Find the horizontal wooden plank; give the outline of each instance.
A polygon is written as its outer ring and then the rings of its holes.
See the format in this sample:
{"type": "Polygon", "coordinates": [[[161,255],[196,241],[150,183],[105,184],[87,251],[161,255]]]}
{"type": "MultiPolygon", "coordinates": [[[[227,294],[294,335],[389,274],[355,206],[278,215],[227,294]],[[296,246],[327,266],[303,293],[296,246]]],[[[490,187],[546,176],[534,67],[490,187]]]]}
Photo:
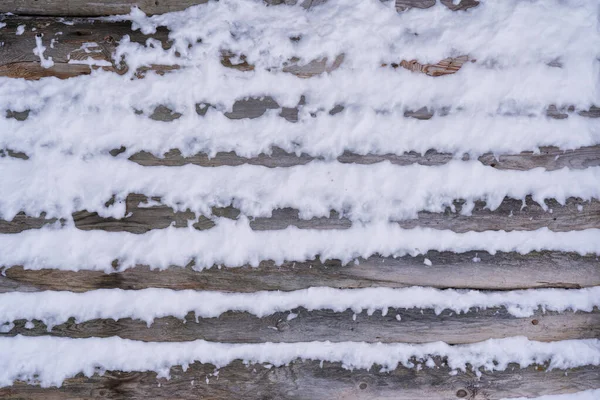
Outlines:
{"type": "Polygon", "coordinates": [[[0,292],[50,290],[65,290],[80,292],[103,288],[140,289],[151,287],[163,288],[252,292],[262,290],[295,290],[318,286],[345,288],[427,286],[439,288],[464,288],[501,290],[535,288],[580,288],[600,285],[600,263],[595,255],[584,256],[568,253],[543,251],[522,255],[514,253],[498,253],[493,255],[483,252],[469,252],[460,254],[431,251],[424,256],[392,258],[374,257],[344,266],[337,260],[302,262],[286,262],[279,266],[270,261],[263,261],[258,267],[214,268],[197,271],[190,265],[183,267],[174,266],[162,271],[142,266],[108,274],[98,271],[64,271],[52,269],[28,270],[18,266],[6,269],[0,275],[0,292]],[[424,264],[425,257],[431,261],[431,267],[424,264]]]}
{"type": "MultiPolygon", "coordinates": [[[[477,201],[470,215],[460,215],[465,201],[454,201],[455,212],[448,207],[444,213],[418,212],[418,219],[404,220],[396,222],[403,228],[425,227],[460,232],[494,230],[532,230],[544,228],[559,232],[596,228],[600,228],[600,201],[596,200],[585,202],[580,199],[569,198],[564,206],[553,200],[546,200],[547,211],[529,197],[524,201],[506,198],[496,210],[490,212],[484,201],[477,201]]],[[[241,212],[233,207],[213,208],[213,215],[197,217],[192,211],[178,212],[167,206],[159,205],[148,207],[144,206],[147,200],[145,196],[133,193],[126,198],[126,217],[122,219],[100,217],[96,212],[81,211],[74,213],[72,217],[76,227],[83,230],[125,231],[135,233],[144,233],[154,229],[163,229],[170,226],[185,227],[192,223],[196,229],[203,230],[216,226],[212,219],[222,217],[236,219],[241,212]]],[[[329,218],[313,218],[309,220],[300,219],[298,209],[275,209],[270,217],[255,218],[249,223],[253,230],[276,230],[294,226],[303,229],[346,229],[352,227],[352,221],[332,211],[329,218]]],[[[43,216],[37,217],[30,217],[20,212],[12,221],[0,220],[0,233],[17,233],[25,230],[40,228],[46,224],[55,223],[56,219],[47,219],[43,216]]]]}
{"type": "MultiPolygon", "coordinates": [[[[169,30],[160,26],[153,35],[144,35],[139,30],[131,30],[131,22],[106,22],[90,19],[76,19],[66,24],[63,20],[54,18],[8,17],[2,21],[7,25],[0,30],[0,40],[3,44],[0,48],[0,76],[30,79],[39,79],[43,77],[54,76],[62,79],[89,74],[94,69],[100,68],[122,74],[129,70],[125,62],[114,63],[113,54],[123,36],[128,35],[132,42],[144,44],[149,37],[161,42],[163,49],[169,49],[173,43],[168,39],[169,30]],[[32,51],[36,46],[36,38],[41,38],[45,48],[44,57],[51,57],[54,65],[49,68],[43,68],[40,64],[40,58],[32,51]],[[84,63],[92,61],[98,65],[91,67],[84,63]],[[17,28],[24,27],[23,33],[17,35],[17,28]]],[[[343,62],[344,56],[340,55],[332,60],[322,58],[307,62],[296,58],[292,58],[280,66],[280,70],[303,78],[307,78],[337,69],[343,62]]],[[[246,56],[240,55],[242,62],[232,62],[233,54],[224,50],[221,54],[221,64],[225,67],[243,71],[254,70],[253,66],[244,61],[246,56]]],[[[142,77],[149,69],[161,74],[178,69],[178,65],[152,65],[135,71],[138,77],[142,77]]],[[[160,114],[155,114],[153,119],[163,120],[160,114]]]]}
{"type": "Polygon", "coordinates": [[[593,338],[600,337],[600,311],[588,313],[574,312],[559,313],[538,311],[530,318],[514,318],[504,308],[473,311],[463,314],[457,314],[447,310],[436,316],[433,310],[399,309],[390,309],[384,317],[379,311],[370,316],[365,312],[354,315],[350,310],[340,313],[325,310],[309,311],[301,308],[293,310],[297,317],[288,320],[289,312],[279,312],[267,317],[259,318],[247,313],[227,312],[216,318],[196,319],[193,313],[187,314],[185,321],[172,317],[158,318],[149,328],[144,321],[128,319],[99,319],[77,323],[73,320],[53,327],[50,332],[39,320],[32,329],[26,329],[24,320],[16,321],[15,326],[8,333],[0,333],[0,337],[17,335],[36,336],[46,335],[77,338],[118,336],[123,338],[146,341],[189,341],[199,339],[211,341],[241,343],[326,341],[337,342],[351,341],[423,343],[441,341],[451,344],[475,343],[489,339],[516,336],[525,336],[531,340],[546,341],[593,338]]]}
{"type": "MultiPolygon", "coordinates": [[[[99,0],[92,2],[77,0],[4,0],[0,5],[0,13],[10,12],[14,14],[28,15],[74,17],[115,15],[129,13],[132,7],[138,7],[147,14],[153,15],[182,10],[191,6],[208,3],[208,0],[123,0],[99,0]]],[[[395,0],[396,11],[405,11],[411,8],[423,9],[431,7],[436,4],[436,0],[395,0]]],[[[311,9],[327,0],[263,0],[266,5],[278,5],[282,4],[291,5],[299,3],[304,9],[311,9]]],[[[439,2],[454,11],[465,10],[478,6],[479,1],[471,0],[462,0],[456,4],[451,0],[442,0],[439,2]]]]}
{"type": "MultiPolygon", "coordinates": [[[[191,6],[207,3],[209,0],[97,0],[92,2],[80,0],[3,0],[0,4],[0,13],[10,13],[21,15],[53,16],[64,17],[89,17],[128,14],[132,7],[138,7],[147,14],[160,14],[183,10],[191,6]]],[[[324,2],[326,0],[300,0],[300,6],[309,9],[324,2]]],[[[296,4],[299,0],[263,0],[266,5],[296,4]]]]}
{"type": "MultiPolygon", "coordinates": [[[[170,151],[159,157],[147,152],[139,152],[130,156],[129,160],[145,166],[180,166],[190,164],[206,167],[227,166],[236,166],[246,164],[270,167],[288,167],[298,165],[304,165],[318,158],[312,157],[305,154],[297,155],[278,148],[273,148],[271,154],[261,154],[257,157],[249,158],[239,156],[232,152],[220,152],[211,157],[204,153],[184,157],[179,150],[175,149],[170,151]]],[[[600,146],[591,146],[565,151],[555,147],[541,147],[539,153],[523,152],[519,154],[507,154],[495,155],[488,153],[478,157],[479,161],[494,168],[506,170],[526,170],[536,168],[544,168],[548,170],[554,170],[563,168],[580,169],[600,165],[600,146]]],[[[389,154],[380,155],[374,154],[362,155],[346,152],[336,160],[343,163],[372,164],[387,161],[396,165],[407,165],[416,164],[432,166],[445,164],[455,157],[451,154],[430,150],[423,154],[412,152],[399,155],[389,154]]],[[[117,156],[127,150],[122,147],[111,151],[112,155],[117,156]]],[[[467,155],[462,159],[468,159],[467,155]]]]}
{"type": "Polygon", "coordinates": [[[185,371],[180,367],[171,368],[170,379],[158,378],[154,372],[121,372],[109,371],[101,376],[97,374],[89,378],[82,375],[69,379],[59,388],[43,388],[21,382],[10,387],[0,388],[0,397],[7,399],[36,399],[43,400],[104,398],[113,399],[196,399],[200,398],[223,399],[336,399],[340,398],[412,400],[416,399],[443,400],[461,398],[476,400],[496,400],[515,397],[534,397],[552,394],[566,394],[600,387],[600,367],[591,366],[567,370],[548,370],[541,366],[532,366],[521,370],[518,365],[511,365],[504,371],[481,371],[480,376],[472,371],[452,373],[442,360],[436,359],[437,368],[399,368],[388,372],[373,368],[369,371],[345,369],[338,363],[311,361],[295,362],[283,367],[272,367],[268,365],[245,365],[241,362],[235,362],[216,371],[214,365],[193,363],[185,371]]]}
{"type": "MultiPolygon", "coordinates": [[[[130,156],[129,160],[143,166],[181,166],[191,164],[204,167],[237,166],[246,164],[263,166],[271,168],[304,165],[312,161],[323,159],[305,154],[295,155],[275,146],[269,154],[262,153],[255,157],[250,158],[239,156],[233,152],[219,152],[210,157],[205,153],[201,153],[191,156],[183,156],[179,150],[174,149],[159,157],[147,152],[137,152],[130,156]]],[[[589,167],[600,166],[600,145],[577,148],[573,150],[561,150],[556,147],[541,147],[539,153],[529,152],[523,152],[519,154],[504,154],[496,155],[488,153],[478,157],[479,162],[494,168],[504,170],[527,170],[535,168],[544,168],[551,171],[563,168],[578,169],[584,169],[589,167]]],[[[369,154],[363,155],[347,152],[337,157],[337,161],[342,163],[368,165],[383,162],[389,162],[395,165],[408,165],[415,164],[431,166],[443,165],[452,160],[455,156],[449,153],[441,153],[434,150],[430,150],[423,154],[411,152],[398,155],[392,154],[369,154]]],[[[9,149],[0,149],[0,157],[10,157],[24,159],[28,159],[27,154],[9,149]]],[[[283,108],[282,115],[289,120],[297,119],[298,108],[283,108]]],[[[159,114],[163,120],[167,118],[165,114],[174,115],[172,110],[158,109],[150,117],[159,114]]],[[[111,150],[110,154],[117,157],[124,153],[127,149],[122,147],[111,150]]],[[[27,113],[17,113],[10,111],[10,118],[26,119],[27,113]]],[[[468,156],[464,154],[463,159],[468,160],[468,156]]]]}

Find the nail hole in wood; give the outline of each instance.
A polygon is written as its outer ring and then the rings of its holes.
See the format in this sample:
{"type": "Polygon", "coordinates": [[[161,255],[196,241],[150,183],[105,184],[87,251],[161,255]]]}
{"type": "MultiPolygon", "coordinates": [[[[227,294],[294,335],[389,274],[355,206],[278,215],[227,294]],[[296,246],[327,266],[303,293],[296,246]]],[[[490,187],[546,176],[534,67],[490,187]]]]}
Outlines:
{"type": "Polygon", "coordinates": [[[533,325],[538,325],[539,323],[540,322],[536,319],[532,320],[532,322],[533,325]]]}

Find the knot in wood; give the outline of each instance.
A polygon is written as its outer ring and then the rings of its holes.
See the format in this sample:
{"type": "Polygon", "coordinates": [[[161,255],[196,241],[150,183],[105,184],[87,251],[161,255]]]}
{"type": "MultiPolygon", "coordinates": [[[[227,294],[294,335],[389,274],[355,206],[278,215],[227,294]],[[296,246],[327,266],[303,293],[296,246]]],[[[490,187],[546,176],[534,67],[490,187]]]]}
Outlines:
{"type": "Polygon", "coordinates": [[[279,332],[284,331],[289,329],[289,324],[286,322],[288,321],[280,320],[276,323],[276,327],[279,332]]]}
{"type": "Polygon", "coordinates": [[[468,392],[464,389],[460,389],[456,392],[456,396],[460,398],[465,398],[468,394],[468,392]]]}

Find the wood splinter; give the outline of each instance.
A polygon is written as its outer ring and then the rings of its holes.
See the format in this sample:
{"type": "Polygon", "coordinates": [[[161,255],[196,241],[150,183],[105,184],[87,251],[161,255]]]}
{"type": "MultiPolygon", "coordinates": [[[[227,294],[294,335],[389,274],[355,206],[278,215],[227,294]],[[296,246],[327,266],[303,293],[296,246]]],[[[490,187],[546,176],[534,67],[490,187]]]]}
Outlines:
{"type": "MultiPolygon", "coordinates": [[[[457,57],[448,57],[435,64],[422,64],[415,60],[408,61],[402,60],[400,64],[394,63],[390,64],[394,68],[402,67],[413,72],[423,73],[427,75],[435,77],[452,74],[456,73],[467,61],[475,62],[477,60],[469,58],[467,55],[462,55],[457,57]]],[[[387,66],[387,64],[383,64],[382,66],[387,66]]]]}

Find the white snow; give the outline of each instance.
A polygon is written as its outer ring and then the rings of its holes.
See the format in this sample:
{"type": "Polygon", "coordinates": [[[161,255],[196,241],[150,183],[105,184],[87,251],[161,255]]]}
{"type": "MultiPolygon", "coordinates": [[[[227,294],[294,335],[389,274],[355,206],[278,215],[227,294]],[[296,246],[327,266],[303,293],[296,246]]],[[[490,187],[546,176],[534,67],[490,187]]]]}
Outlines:
{"type": "MultiPolygon", "coordinates": [[[[409,308],[432,309],[438,314],[447,309],[459,313],[475,308],[505,307],[511,315],[518,317],[529,317],[538,309],[561,312],[568,310],[589,312],[600,305],[600,287],[567,290],[563,289],[546,289],[491,292],[471,290],[443,290],[419,287],[397,289],[385,288],[339,289],[324,287],[313,287],[307,289],[287,292],[275,291],[264,291],[252,293],[230,293],[209,291],[175,290],[154,288],[138,290],[102,289],[81,293],[49,291],[31,293],[23,292],[0,293],[0,323],[10,323],[19,319],[40,320],[50,327],[66,322],[71,316],[80,322],[100,318],[122,319],[127,318],[142,320],[150,325],[155,318],[173,316],[183,319],[190,312],[194,312],[197,318],[215,318],[227,311],[247,312],[261,317],[302,307],[311,310],[326,309],[341,312],[350,309],[357,314],[367,309],[370,316],[377,310],[382,310],[382,315],[386,314],[388,308],[409,308]]],[[[297,314],[289,313],[287,320],[296,318],[297,314]]]]}
{"type": "Polygon", "coordinates": [[[109,67],[113,65],[109,62],[105,60],[100,60],[94,59],[91,57],[87,57],[86,59],[82,59],[76,60],[72,59],[67,62],[70,64],[78,64],[92,66],[104,66],[109,67]]]}
{"type": "Polygon", "coordinates": [[[525,398],[525,397],[506,399],[501,400],[596,400],[600,399],[600,389],[592,390],[594,389],[573,393],[564,394],[556,395],[550,395],[533,398],[525,398]]]}
{"type": "MultiPolygon", "coordinates": [[[[112,260],[119,259],[119,271],[141,264],[161,269],[194,261],[196,267],[256,265],[263,260],[341,259],[344,263],[368,256],[426,255],[428,251],[528,252],[550,250],[600,255],[600,230],[456,232],[422,228],[402,229],[390,221],[417,217],[419,211],[442,212],[457,199],[466,199],[465,216],[480,199],[493,211],[505,197],[524,199],[528,194],[547,210],[544,200],[576,197],[586,201],[600,198],[600,169],[504,171],[484,166],[475,159],[486,151],[496,156],[554,146],[567,150],[600,144],[600,124],[573,112],[567,119],[553,120],[545,115],[550,104],[586,109],[600,100],[600,35],[597,0],[489,0],[466,12],[453,12],[439,3],[430,9],[396,13],[394,2],[331,0],[308,12],[301,7],[266,7],[260,0],[221,0],[164,15],[147,16],[140,10],[106,20],[131,20],[134,28],[150,34],[162,26],[168,28],[172,46],[166,50],[154,38],[140,44],[123,37],[110,60],[68,60],[100,68],[124,60],[129,70],[123,75],[100,70],[72,79],[45,78],[35,81],[0,77],[0,148],[27,153],[29,160],[0,157],[0,219],[11,220],[18,212],[67,219],[65,228],[58,224],[16,234],[0,234],[0,266],[113,272],[112,260]],[[243,212],[237,221],[214,217],[216,227],[207,231],[171,227],[142,234],[77,230],[70,214],[85,209],[105,217],[124,218],[126,195],[139,192],[154,199],[141,206],[163,205],[208,216],[212,207],[233,205],[243,212]],[[275,146],[292,153],[324,158],[303,166],[272,169],[249,165],[234,167],[142,167],[126,159],[142,149],[158,156],[173,148],[185,155],[231,151],[245,158],[271,152],[275,146]],[[270,216],[273,209],[285,207],[300,209],[300,218],[322,217],[334,210],[354,221],[350,229],[325,231],[290,228],[278,231],[252,231],[248,217],[270,216]],[[424,153],[431,149],[452,154],[453,160],[442,166],[349,165],[334,161],[347,150],[359,154],[424,153]],[[287,122],[273,109],[256,119],[231,120],[224,116],[238,99],[271,95],[282,107],[295,107],[302,95],[306,98],[297,123],[287,122]],[[453,75],[436,78],[384,65],[414,59],[427,64],[463,54],[473,59],[453,75]],[[329,63],[343,53],[344,61],[337,70],[306,80],[282,71],[283,63],[296,56],[302,64],[326,57],[329,63]],[[256,69],[245,73],[223,67],[219,59],[223,49],[245,57],[256,69]],[[425,107],[449,113],[424,121],[404,117],[405,112],[425,107]],[[135,69],[155,64],[182,67],[162,76],[150,72],[138,80],[135,69]],[[168,123],[147,118],[161,104],[183,115],[168,123]],[[1,117],[6,110],[31,111],[25,122],[1,117]],[[215,105],[204,117],[195,112],[197,102],[215,105]],[[123,146],[127,149],[117,157],[108,157],[108,151],[123,146]],[[332,116],[326,111],[343,104],[345,111],[332,116]],[[115,205],[104,205],[114,194],[115,205]],[[473,161],[460,161],[465,152],[473,161]],[[548,65],[558,59],[561,67],[548,65]]],[[[513,361],[523,367],[536,363],[562,369],[600,364],[600,340],[590,339],[543,343],[515,337],[453,347],[441,342],[421,345],[341,342],[234,344],[204,342],[137,342],[116,337],[81,339],[0,336],[0,387],[21,380],[53,386],[82,371],[87,376],[107,370],[154,371],[166,378],[171,366],[202,362],[221,367],[235,360],[279,366],[301,359],[340,362],[347,368],[370,368],[376,364],[389,371],[399,365],[436,367],[433,357],[446,357],[453,374],[472,365],[474,369],[503,370],[513,361]]],[[[529,317],[536,311],[589,311],[600,305],[600,287],[572,290],[544,289],[499,292],[421,288],[340,289],[317,287],[297,291],[242,293],[156,289],[132,290],[106,289],[83,292],[0,293],[0,333],[10,332],[16,320],[26,320],[25,329],[32,329],[36,319],[50,327],[73,317],[78,321],[100,318],[135,318],[149,323],[162,316],[184,317],[190,311],[206,319],[230,311],[248,312],[260,317],[286,311],[288,321],[297,317],[294,308],[351,310],[355,322],[359,313],[414,308],[465,312],[473,308],[505,307],[514,317],[529,317]]],[[[34,52],[44,69],[54,66],[40,35],[36,35],[34,52]]],[[[599,399],[598,390],[539,399],[599,399]]],[[[100,51],[92,41],[78,49],[84,55],[100,51]]],[[[18,26],[16,36],[25,33],[25,25],[18,26]]]]}
{"type": "Polygon", "coordinates": [[[594,339],[551,342],[547,343],[530,341],[523,337],[489,340],[475,344],[452,346],[439,342],[424,344],[372,344],[353,342],[330,343],[326,342],[241,344],[212,343],[200,340],[188,342],[140,342],[113,337],[109,338],[69,339],[49,337],[16,337],[0,339],[0,386],[11,385],[16,379],[40,383],[42,387],[60,386],[65,379],[81,372],[87,376],[107,370],[134,371],[156,371],[159,377],[169,377],[170,366],[183,365],[184,369],[194,361],[214,364],[218,369],[238,359],[253,363],[264,363],[281,366],[298,359],[340,362],[344,368],[370,369],[375,363],[387,370],[393,370],[400,364],[410,368],[414,366],[410,359],[414,357],[418,360],[424,361],[433,356],[446,357],[448,366],[455,370],[466,370],[468,362],[476,371],[481,368],[493,371],[506,369],[510,363],[517,363],[521,367],[548,362],[550,369],[563,369],[600,364],[600,340],[594,339]]]}
{"type": "Polygon", "coordinates": [[[597,4],[595,0],[485,2],[466,13],[453,13],[440,4],[427,10],[397,14],[392,0],[384,4],[377,0],[354,2],[331,0],[310,13],[299,7],[266,7],[260,1],[226,0],[193,7],[183,12],[146,18],[139,9],[122,18],[134,20],[146,33],[160,25],[168,26],[174,45],[165,51],[152,40],[144,44],[122,40],[115,54],[115,61],[125,57],[130,74],[125,76],[104,72],[67,80],[45,79],[35,82],[3,79],[0,88],[0,109],[33,110],[32,117],[22,123],[0,119],[3,145],[28,153],[58,150],[81,156],[124,146],[128,153],[145,149],[160,155],[174,146],[189,154],[202,150],[212,152],[233,150],[242,155],[257,154],[275,145],[287,150],[334,157],[346,150],[380,153],[424,152],[431,148],[456,154],[534,150],[543,145],[555,145],[567,149],[599,143],[600,129],[594,121],[574,115],[562,121],[546,119],[544,111],[549,104],[571,104],[585,109],[598,99],[600,33],[596,28],[597,4]],[[252,121],[230,121],[216,111],[201,119],[194,111],[196,103],[207,102],[228,110],[237,98],[271,95],[281,104],[292,108],[304,94],[309,104],[301,111],[300,122],[294,125],[277,116],[277,111],[252,121]],[[437,62],[450,55],[468,54],[477,60],[453,75],[435,79],[403,69],[382,68],[380,64],[415,59],[424,62],[437,62]],[[325,57],[331,60],[342,52],[345,56],[342,66],[332,73],[307,80],[279,71],[284,61],[297,56],[304,62],[325,57]],[[219,60],[222,49],[244,54],[257,68],[249,73],[225,69],[219,60]],[[169,124],[134,115],[132,109],[148,111],[163,103],[185,115],[169,124]],[[405,108],[416,109],[423,107],[450,107],[450,116],[423,121],[402,117],[405,108]],[[182,69],[160,77],[150,73],[145,79],[130,79],[136,68],[152,64],[182,65],[182,69]],[[310,111],[329,110],[336,104],[345,104],[345,111],[333,117],[322,111],[317,118],[310,117],[310,111]],[[547,63],[560,57],[562,68],[549,67],[547,63]],[[302,37],[297,43],[288,39],[295,34],[302,37]]]}
{"type": "Polygon", "coordinates": [[[52,57],[45,58],[44,55],[46,48],[42,43],[42,34],[37,34],[35,38],[36,42],[36,46],[33,50],[33,53],[39,57],[40,59],[40,63],[43,68],[49,68],[53,66],[54,64],[52,57]]]}
{"type": "Polygon", "coordinates": [[[84,209],[98,212],[101,216],[121,218],[126,214],[124,200],[129,193],[139,193],[162,198],[162,203],[181,211],[189,209],[197,214],[210,215],[212,206],[224,206],[232,204],[248,216],[270,216],[273,209],[288,207],[300,209],[300,218],[329,216],[331,210],[335,210],[354,220],[399,219],[416,218],[418,211],[443,212],[455,199],[464,198],[467,202],[464,208],[468,211],[476,200],[484,200],[490,209],[496,209],[505,197],[523,199],[529,194],[545,209],[544,199],[553,198],[563,204],[569,196],[585,199],[600,198],[600,167],[590,167],[583,170],[564,169],[553,171],[538,169],[523,171],[498,170],[487,167],[476,161],[466,162],[457,160],[441,166],[399,166],[386,162],[370,165],[343,164],[336,162],[313,162],[306,165],[287,168],[270,168],[250,165],[211,168],[209,173],[201,173],[196,165],[177,167],[144,167],[122,159],[114,159],[109,156],[80,160],[55,154],[23,160],[8,157],[0,158],[0,169],[4,172],[0,184],[0,218],[10,220],[20,211],[33,216],[45,211],[48,218],[70,218],[72,213],[84,209]],[[114,195],[118,203],[110,207],[103,205],[114,195]]]}
{"type": "Polygon", "coordinates": [[[8,266],[21,265],[28,269],[55,268],[69,270],[93,270],[114,271],[110,263],[119,258],[119,269],[123,270],[139,264],[166,270],[171,265],[185,266],[193,259],[197,269],[221,265],[232,267],[248,264],[256,266],[263,260],[272,260],[279,264],[285,261],[309,261],[320,255],[321,259],[340,259],[345,264],[359,257],[367,258],[372,255],[395,256],[425,254],[428,250],[463,252],[474,250],[491,252],[516,252],[524,254],[534,251],[553,250],[586,254],[600,254],[600,229],[563,232],[553,232],[545,228],[534,231],[493,231],[458,233],[450,231],[425,228],[403,229],[392,223],[371,223],[365,226],[357,225],[345,230],[313,230],[290,227],[284,230],[272,231],[252,231],[246,218],[241,217],[238,221],[219,220],[217,226],[207,231],[198,231],[193,228],[177,228],[171,227],[142,234],[135,234],[123,232],[83,231],[73,228],[56,229],[52,227],[26,231],[16,234],[0,235],[0,264],[8,266]]]}

